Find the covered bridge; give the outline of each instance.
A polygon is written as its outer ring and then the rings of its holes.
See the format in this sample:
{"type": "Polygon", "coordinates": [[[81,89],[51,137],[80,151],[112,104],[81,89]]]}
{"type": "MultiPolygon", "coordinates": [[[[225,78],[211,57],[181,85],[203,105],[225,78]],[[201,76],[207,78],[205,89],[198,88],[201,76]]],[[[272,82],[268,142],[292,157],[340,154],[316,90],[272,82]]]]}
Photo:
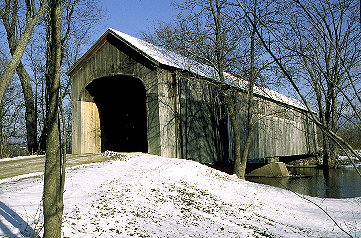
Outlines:
{"type": "MultiPolygon", "coordinates": [[[[72,149],[74,154],[85,153],[98,153],[108,150],[123,152],[144,152],[169,157],[174,157],[197,160],[203,163],[211,163],[232,160],[232,141],[229,121],[225,108],[221,102],[221,95],[211,81],[217,80],[215,71],[209,67],[115,30],[109,28],[100,38],[68,72],[72,81],[73,125],[72,134],[72,149]]],[[[255,87],[256,103],[256,123],[250,158],[255,159],[284,156],[307,155],[315,153],[317,149],[315,127],[308,117],[308,113],[300,102],[263,87],[255,87]]],[[[242,122],[245,117],[245,95],[242,91],[247,83],[226,73],[229,84],[240,89],[238,95],[239,107],[238,116],[241,126],[246,124],[242,122]]]]}

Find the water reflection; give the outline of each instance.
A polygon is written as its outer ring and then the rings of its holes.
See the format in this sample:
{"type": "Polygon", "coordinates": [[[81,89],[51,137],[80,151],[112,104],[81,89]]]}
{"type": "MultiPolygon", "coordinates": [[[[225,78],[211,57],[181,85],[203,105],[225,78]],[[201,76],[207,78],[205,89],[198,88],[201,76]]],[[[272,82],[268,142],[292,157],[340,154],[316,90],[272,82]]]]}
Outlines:
{"type": "Polygon", "coordinates": [[[315,197],[328,198],[346,198],[361,197],[361,178],[354,169],[341,169],[325,170],[313,168],[289,168],[289,172],[296,176],[291,177],[279,178],[246,177],[247,180],[259,183],[266,184],[277,187],[286,188],[295,192],[315,197]]]}

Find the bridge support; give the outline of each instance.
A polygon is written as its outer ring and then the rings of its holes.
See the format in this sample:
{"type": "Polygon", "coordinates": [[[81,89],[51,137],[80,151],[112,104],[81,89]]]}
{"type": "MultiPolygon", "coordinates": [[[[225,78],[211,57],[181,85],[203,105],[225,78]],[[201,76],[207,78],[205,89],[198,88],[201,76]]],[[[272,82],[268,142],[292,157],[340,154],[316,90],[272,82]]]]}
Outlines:
{"type": "Polygon", "coordinates": [[[273,162],[268,164],[267,164],[259,168],[254,170],[246,175],[246,176],[263,177],[286,177],[290,176],[285,164],[282,162],[273,162]]]}

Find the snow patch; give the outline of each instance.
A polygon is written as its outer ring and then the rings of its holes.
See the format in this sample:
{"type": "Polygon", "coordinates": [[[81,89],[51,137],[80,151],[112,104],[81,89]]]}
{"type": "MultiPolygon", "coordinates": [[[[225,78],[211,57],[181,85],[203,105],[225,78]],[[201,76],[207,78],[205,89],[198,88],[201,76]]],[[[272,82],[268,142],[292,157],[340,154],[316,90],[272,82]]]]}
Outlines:
{"type": "Polygon", "coordinates": [[[28,156],[21,156],[10,158],[6,158],[0,159],[1,162],[12,161],[19,160],[28,159],[40,157],[44,157],[44,155],[32,155],[28,156]]]}
{"type": "MultiPolygon", "coordinates": [[[[242,237],[346,237],[323,212],[314,205],[289,191],[245,181],[192,161],[165,158],[152,155],[126,153],[127,161],[115,161],[79,166],[67,169],[63,231],[65,237],[242,237]]],[[[13,183],[1,183],[0,200],[3,205],[0,208],[0,236],[22,237],[23,227],[30,227],[37,233],[42,222],[41,209],[42,177],[32,177],[13,183]],[[11,210],[26,223],[25,226],[18,225],[2,214],[4,210],[11,210]]],[[[342,227],[356,237],[361,237],[361,198],[349,199],[327,199],[313,198],[304,196],[324,208],[342,227]]]]}

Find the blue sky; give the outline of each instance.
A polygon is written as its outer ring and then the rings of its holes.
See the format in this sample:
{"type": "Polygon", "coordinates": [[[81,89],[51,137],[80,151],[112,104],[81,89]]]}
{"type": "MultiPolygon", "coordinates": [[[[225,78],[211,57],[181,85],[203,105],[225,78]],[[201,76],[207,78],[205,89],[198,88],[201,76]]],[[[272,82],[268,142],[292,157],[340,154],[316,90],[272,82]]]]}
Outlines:
{"type": "Polygon", "coordinates": [[[134,36],[139,36],[139,32],[151,30],[154,25],[158,22],[170,22],[177,12],[171,4],[172,0],[104,0],[98,3],[107,10],[109,14],[109,19],[103,24],[105,28],[103,32],[99,32],[99,36],[108,28],[112,28],[134,36]]]}

